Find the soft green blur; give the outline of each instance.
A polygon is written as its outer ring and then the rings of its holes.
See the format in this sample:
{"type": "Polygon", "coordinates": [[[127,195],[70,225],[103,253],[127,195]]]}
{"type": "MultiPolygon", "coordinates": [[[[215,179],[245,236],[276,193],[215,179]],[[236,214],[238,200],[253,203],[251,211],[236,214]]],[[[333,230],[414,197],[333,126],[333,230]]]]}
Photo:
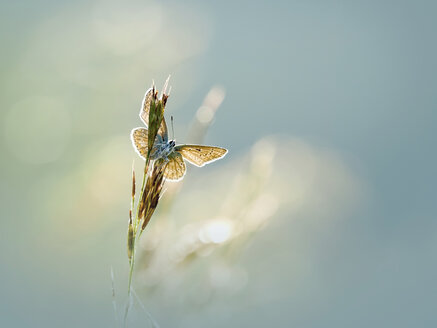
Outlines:
{"type": "Polygon", "coordinates": [[[166,109],[167,123],[174,116],[174,134],[179,143],[198,141],[230,149],[226,158],[201,168],[190,165],[183,183],[168,183],[157,212],[141,238],[134,281],[137,298],[128,321],[130,327],[151,327],[150,316],[163,327],[435,327],[437,226],[436,222],[437,58],[435,2],[431,1],[167,1],[98,1],[54,2],[38,0],[0,3],[1,77],[0,148],[1,154],[0,327],[120,327],[126,302],[128,265],[126,246],[132,161],[140,182],[143,162],[134,151],[128,136],[132,128],[143,125],[138,116],[142,95],[154,80],[159,90],[170,73],[171,94],[166,109]]]}

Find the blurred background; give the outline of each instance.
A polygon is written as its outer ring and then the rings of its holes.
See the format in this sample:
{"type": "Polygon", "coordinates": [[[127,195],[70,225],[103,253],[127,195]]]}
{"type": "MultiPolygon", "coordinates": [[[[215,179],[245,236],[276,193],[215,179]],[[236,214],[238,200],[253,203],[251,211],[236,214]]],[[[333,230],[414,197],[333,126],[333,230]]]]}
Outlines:
{"type": "Polygon", "coordinates": [[[142,125],[138,115],[142,98],[153,78],[159,90],[170,73],[171,94],[165,116],[173,115],[177,142],[200,142],[229,148],[226,158],[200,169],[190,165],[183,183],[166,183],[166,192],[141,240],[134,280],[137,298],[128,319],[129,327],[153,327],[152,319],[161,327],[436,327],[437,286],[436,157],[436,2],[432,1],[140,1],[34,1],[2,2],[0,14],[1,61],[0,134],[1,161],[0,320],[1,327],[119,327],[126,302],[128,265],[126,242],[132,160],[139,176],[143,164],[134,151],[128,136],[132,128],[142,125]]]}

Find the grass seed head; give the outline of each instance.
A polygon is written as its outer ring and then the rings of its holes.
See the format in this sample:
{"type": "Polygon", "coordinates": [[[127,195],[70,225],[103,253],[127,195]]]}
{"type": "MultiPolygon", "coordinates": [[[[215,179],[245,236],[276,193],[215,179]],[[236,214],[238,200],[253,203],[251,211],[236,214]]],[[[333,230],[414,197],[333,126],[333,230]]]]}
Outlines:
{"type": "Polygon", "coordinates": [[[148,131],[148,159],[152,150],[157,134],[160,129],[164,115],[165,106],[168,98],[168,96],[165,92],[165,86],[162,94],[160,98],[158,98],[158,93],[153,86],[152,95],[152,100],[150,106],[148,124],[149,122],[148,131]]]}
{"type": "Polygon", "coordinates": [[[142,204],[140,204],[141,208],[143,212],[141,215],[142,219],[143,217],[142,230],[144,230],[151,218],[158,204],[164,182],[164,176],[165,164],[159,161],[154,164],[150,174],[147,179],[143,195],[142,204]]]}
{"type": "Polygon", "coordinates": [[[130,210],[129,213],[129,221],[128,230],[127,247],[127,251],[129,260],[133,259],[132,258],[134,245],[134,231],[132,217],[132,210],[130,210]]]}
{"type": "Polygon", "coordinates": [[[134,162],[132,165],[132,190],[131,195],[133,200],[135,198],[136,184],[135,177],[134,162]]]}

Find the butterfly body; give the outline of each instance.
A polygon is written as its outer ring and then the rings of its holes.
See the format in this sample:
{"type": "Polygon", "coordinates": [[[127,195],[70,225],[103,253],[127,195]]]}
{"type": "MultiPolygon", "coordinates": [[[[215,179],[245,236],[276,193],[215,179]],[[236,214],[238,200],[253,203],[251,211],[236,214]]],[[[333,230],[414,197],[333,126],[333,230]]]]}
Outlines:
{"type": "Polygon", "coordinates": [[[167,161],[169,156],[172,152],[174,152],[175,147],[175,143],[174,139],[169,141],[155,142],[155,146],[152,150],[150,157],[152,160],[163,159],[167,161]]]}
{"type": "MultiPolygon", "coordinates": [[[[169,140],[165,119],[163,119],[156,138],[149,158],[155,161],[162,161],[166,166],[164,173],[166,179],[172,181],[177,181],[182,179],[186,172],[186,167],[184,159],[197,166],[201,167],[216,160],[223,158],[227,154],[227,149],[219,147],[202,145],[176,145],[175,140],[169,140]]],[[[134,147],[138,154],[144,159],[146,159],[148,150],[148,129],[140,127],[132,130],[131,135],[131,139],[134,147]]],[[[149,113],[153,89],[151,88],[145,94],[140,112],[140,117],[146,126],[148,126],[149,113]]]]}

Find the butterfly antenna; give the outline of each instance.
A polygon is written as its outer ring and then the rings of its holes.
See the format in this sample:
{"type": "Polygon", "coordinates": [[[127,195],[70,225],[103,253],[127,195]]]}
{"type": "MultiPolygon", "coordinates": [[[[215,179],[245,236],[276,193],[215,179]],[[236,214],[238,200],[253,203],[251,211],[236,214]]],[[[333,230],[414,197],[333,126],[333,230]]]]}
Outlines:
{"type": "Polygon", "coordinates": [[[171,116],[171,120],[172,132],[172,140],[175,140],[174,127],[174,122],[173,124],[174,119],[173,121],[173,116],[171,116]]]}

